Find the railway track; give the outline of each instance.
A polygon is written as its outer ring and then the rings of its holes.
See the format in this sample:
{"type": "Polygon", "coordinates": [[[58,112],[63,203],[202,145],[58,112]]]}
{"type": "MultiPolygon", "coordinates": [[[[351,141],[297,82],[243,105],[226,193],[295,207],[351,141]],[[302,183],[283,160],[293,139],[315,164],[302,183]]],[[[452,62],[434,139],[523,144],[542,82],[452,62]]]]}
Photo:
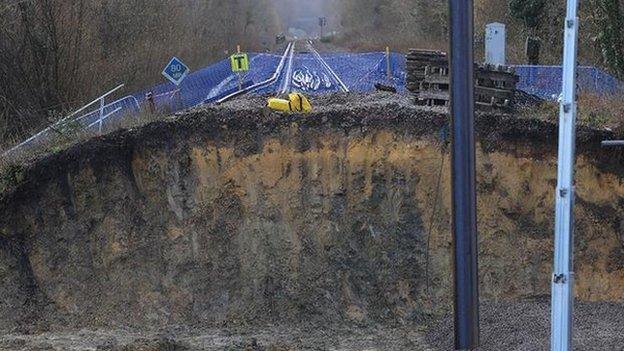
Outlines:
{"type": "Polygon", "coordinates": [[[308,41],[307,46],[310,51],[318,61],[325,70],[328,75],[334,80],[340,89],[344,92],[349,92],[349,88],[347,86],[336,73],[331,67],[322,57],[318,51],[314,48],[311,41],[308,41]]]}
{"type": "Polygon", "coordinates": [[[291,84],[292,78],[293,67],[293,63],[295,55],[296,46],[297,42],[293,42],[292,44],[292,48],[290,52],[287,65],[284,67],[285,71],[284,73],[285,75],[284,79],[280,87],[279,92],[281,94],[286,94],[288,91],[291,84]]]}
{"type": "Polygon", "coordinates": [[[317,76],[322,75],[332,82],[330,89],[345,92],[349,92],[349,88],[335,71],[323,58],[310,41],[306,41],[306,47],[307,52],[301,53],[297,53],[297,42],[291,42],[283,54],[279,63],[272,77],[266,80],[237,91],[222,98],[217,100],[217,104],[225,102],[237,97],[248,94],[261,91],[264,93],[268,92],[283,95],[291,91],[297,91],[301,88],[292,83],[295,79],[294,73],[303,69],[309,70],[310,60],[316,68],[314,71],[317,76]]]}
{"type": "Polygon", "coordinates": [[[220,104],[235,98],[269,86],[277,82],[281,76],[285,69],[287,62],[294,56],[295,43],[291,41],[288,45],[273,75],[268,79],[258,83],[252,85],[248,87],[237,91],[222,98],[217,100],[217,104],[220,104]]]}

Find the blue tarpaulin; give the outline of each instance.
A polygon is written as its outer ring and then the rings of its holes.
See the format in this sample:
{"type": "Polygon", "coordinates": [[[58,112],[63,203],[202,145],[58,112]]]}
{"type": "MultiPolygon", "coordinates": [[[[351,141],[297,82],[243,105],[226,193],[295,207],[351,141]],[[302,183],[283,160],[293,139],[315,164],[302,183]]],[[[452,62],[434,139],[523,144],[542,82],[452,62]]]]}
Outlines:
{"type": "MultiPolygon", "coordinates": [[[[561,92],[562,80],[562,66],[515,66],[515,69],[520,78],[518,89],[540,97],[546,99],[557,99],[561,92]]],[[[624,83],[601,69],[594,67],[583,66],[578,68],[578,87],[580,92],[584,92],[605,95],[624,94],[624,83]]]]}
{"type": "MultiPolygon", "coordinates": [[[[143,106],[147,92],[152,92],[156,109],[168,112],[174,112],[192,107],[204,103],[211,103],[238,90],[239,78],[244,88],[263,81],[274,75],[282,55],[250,53],[250,70],[240,77],[232,72],[229,59],[222,60],[214,64],[189,74],[179,87],[169,82],[161,84],[137,93],[106,108],[113,111],[119,104],[120,110],[111,120],[136,113],[139,106],[143,106]],[[129,97],[136,103],[126,105],[129,97]]],[[[371,53],[329,53],[321,54],[322,59],[332,68],[336,75],[351,92],[370,92],[375,90],[375,83],[396,86],[398,93],[406,93],[405,83],[406,77],[406,57],[402,54],[390,53],[390,72],[388,76],[388,58],[385,52],[373,52],[371,53]]],[[[340,91],[340,84],[323,66],[313,53],[305,52],[297,52],[293,59],[288,91],[297,91],[313,95],[340,91]]],[[[562,66],[525,66],[519,65],[514,67],[520,78],[518,89],[545,99],[556,99],[561,91],[562,73],[562,66]]],[[[579,91],[607,95],[624,94],[624,83],[601,69],[583,66],[578,68],[578,78],[579,91]]],[[[251,92],[253,94],[274,94],[284,85],[287,74],[281,74],[278,80],[271,85],[251,92]]]]}

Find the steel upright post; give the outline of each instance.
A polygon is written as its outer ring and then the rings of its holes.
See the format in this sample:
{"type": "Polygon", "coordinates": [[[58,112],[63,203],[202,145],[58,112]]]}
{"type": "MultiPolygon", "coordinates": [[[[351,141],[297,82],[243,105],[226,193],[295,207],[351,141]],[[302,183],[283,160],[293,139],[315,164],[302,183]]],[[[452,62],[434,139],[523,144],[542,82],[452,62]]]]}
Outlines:
{"type": "Polygon", "coordinates": [[[392,76],[391,59],[391,55],[390,48],[388,45],[386,48],[386,72],[388,81],[392,81],[392,76]]]}
{"type": "Polygon", "coordinates": [[[103,123],[104,114],[105,110],[105,101],[103,96],[100,100],[100,105],[98,113],[99,113],[99,123],[98,131],[99,135],[102,135],[103,123]]]}
{"type": "Polygon", "coordinates": [[[574,215],[573,211],[575,199],[574,174],[575,154],[575,129],[577,108],[576,93],[576,84],[578,32],[578,0],[568,0],[565,26],[562,94],[560,100],[560,109],[558,183],[556,191],[556,207],[554,269],[552,284],[552,327],[551,346],[553,351],[568,351],[572,349],[571,343],[573,303],[574,299],[573,290],[574,280],[573,265],[574,215]]]}
{"type": "Polygon", "coordinates": [[[476,167],[474,121],[474,39],[473,0],[450,0],[451,46],[450,54],[451,96],[451,105],[453,140],[452,168],[453,202],[453,225],[455,309],[455,346],[457,350],[472,350],[479,346],[479,304],[478,289],[476,187],[476,167]]]}

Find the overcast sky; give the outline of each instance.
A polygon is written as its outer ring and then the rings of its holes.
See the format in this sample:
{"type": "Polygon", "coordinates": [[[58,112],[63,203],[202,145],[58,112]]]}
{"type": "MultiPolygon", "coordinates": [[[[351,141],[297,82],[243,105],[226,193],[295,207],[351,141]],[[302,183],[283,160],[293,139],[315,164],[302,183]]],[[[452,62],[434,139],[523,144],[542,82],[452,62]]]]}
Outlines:
{"type": "Polygon", "coordinates": [[[333,12],[331,4],[337,0],[274,0],[279,9],[281,18],[282,18],[286,27],[297,27],[305,30],[309,32],[318,30],[318,17],[325,16],[325,17],[334,18],[336,14],[333,12]]]}

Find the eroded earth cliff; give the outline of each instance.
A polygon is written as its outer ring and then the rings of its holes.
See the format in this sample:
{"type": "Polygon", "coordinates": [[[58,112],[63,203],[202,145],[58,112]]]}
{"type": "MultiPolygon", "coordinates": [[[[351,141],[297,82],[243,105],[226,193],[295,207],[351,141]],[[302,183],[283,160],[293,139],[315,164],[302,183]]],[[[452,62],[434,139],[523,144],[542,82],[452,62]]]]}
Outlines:
{"type": "MultiPolygon", "coordinates": [[[[314,323],[321,325],[419,325],[451,307],[450,158],[447,145],[448,117],[443,111],[422,109],[383,94],[356,98],[366,102],[357,108],[348,107],[349,96],[326,97],[321,108],[309,116],[287,116],[262,112],[260,99],[234,105],[197,109],[136,130],[119,132],[80,144],[67,151],[44,158],[24,171],[24,181],[3,195],[0,205],[0,327],[6,331],[32,332],[72,328],[159,328],[170,325],[198,325],[210,327],[314,323]]],[[[497,303],[543,298],[549,294],[553,243],[554,191],[556,184],[556,124],[508,115],[479,115],[478,120],[478,194],[480,262],[482,300],[497,303]]],[[[624,169],[620,152],[600,149],[598,143],[610,133],[581,128],[579,134],[577,176],[576,298],[588,302],[624,303],[624,169]]]]}

